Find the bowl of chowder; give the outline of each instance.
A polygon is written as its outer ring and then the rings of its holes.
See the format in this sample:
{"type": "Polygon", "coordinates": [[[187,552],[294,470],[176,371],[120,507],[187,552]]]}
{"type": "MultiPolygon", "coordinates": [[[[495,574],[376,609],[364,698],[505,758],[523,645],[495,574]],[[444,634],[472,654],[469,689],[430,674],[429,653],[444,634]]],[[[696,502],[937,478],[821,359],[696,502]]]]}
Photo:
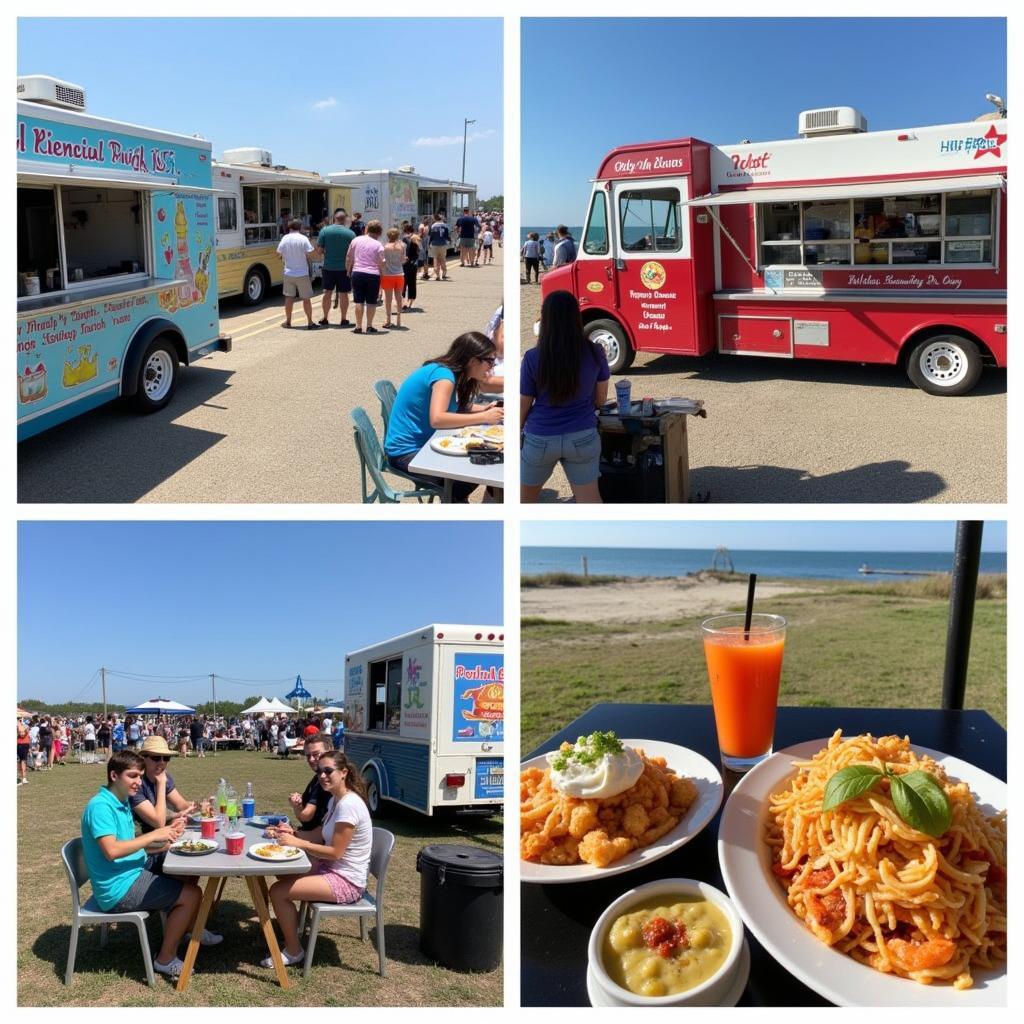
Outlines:
{"type": "Polygon", "coordinates": [[[611,1002],[621,1005],[636,1006],[719,1005],[731,989],[737,973],[744,938],[743,923],[728,897],[713,886],[691,879],[665,879],[640,886],[623,894],[608,907],[595,924],[588,947],[589,965],[595,982],[611,1002]]]}

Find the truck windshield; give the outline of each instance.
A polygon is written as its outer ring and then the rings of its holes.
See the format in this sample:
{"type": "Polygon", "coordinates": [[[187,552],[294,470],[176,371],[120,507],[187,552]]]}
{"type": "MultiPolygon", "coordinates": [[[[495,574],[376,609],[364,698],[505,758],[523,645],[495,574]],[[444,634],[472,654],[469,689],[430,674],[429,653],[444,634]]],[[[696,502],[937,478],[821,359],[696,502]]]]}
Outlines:
{"type": "Polygon", "coordinates": [[[583,249],[586,254],[593,255],[606,255],[609,250],[606,203],[604,192],[600,191],[594,193],[590,212],[584,236],[583,249]]]}
{"type": "Polygon", "coordinates": [[[624,190],[619,193],[619,206],[622,249],[628,252],[654,251],[661,252],[675,252],[681,248],[678,213],[680,197],[678,188],[624,190]]]}

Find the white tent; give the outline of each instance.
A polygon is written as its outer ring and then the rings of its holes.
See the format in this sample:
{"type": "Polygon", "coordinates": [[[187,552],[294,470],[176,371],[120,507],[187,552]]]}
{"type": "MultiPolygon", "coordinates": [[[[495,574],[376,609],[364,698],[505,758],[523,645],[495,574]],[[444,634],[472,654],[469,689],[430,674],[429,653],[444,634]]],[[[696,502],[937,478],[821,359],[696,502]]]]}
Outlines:
{"type": "Polygon", "coordinates": [[[319,708],[320,713],[341,714],[345,712],[345,708],[335,705],[331,705],[325,707],[319,708]]]}
{"type": "Polygon", "coordinates": [[[254,714],[268,714],[276,712],[278,709],[276,704],[261,695],[259,702],[239,713],[245,715],[254,714]]]}
{"type": "Polygon", "coordinates": [[[128,708],[126,713],[141,715],[186,715],[195,714],[195,709],[175,701],[157,697],[148,700],[134,707],[128,708]]]}
{"type": "Polygon", "coordinates": [[[269,702],[268,713],[287,714],[299,714],[298,710],[284,703],[275,697],[272,701],[269,702]]]}

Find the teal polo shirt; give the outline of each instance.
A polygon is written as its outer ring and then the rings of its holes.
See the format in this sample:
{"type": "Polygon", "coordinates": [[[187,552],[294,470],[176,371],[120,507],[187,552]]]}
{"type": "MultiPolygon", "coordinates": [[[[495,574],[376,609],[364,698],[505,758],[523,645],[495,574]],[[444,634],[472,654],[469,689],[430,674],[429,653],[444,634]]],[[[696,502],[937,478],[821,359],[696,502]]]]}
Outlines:
{"type": "Polygon", "coordinates": [[[348,228],[341,225],[333,224],[321,229],[317,239],[317,245],[325,252],[325,258],[323,264],[324,269],[345,271],[347,253],[349,246],[356,236],[354,232],[348,228]]]}
{"type": "Polygon", "coordinates": [[[142,872],[147,856],[144,849],[112,861],[105,857],[97,842],[100,837],[111,835],[118,840],[130,840],[136,836],[132,811],[127,801],[121,801],[108,787],[103,787],[87,804],[82,814],[81,827],[84,856],[96,901],[104,912],[112,909],[125,895],[142,872]]]}

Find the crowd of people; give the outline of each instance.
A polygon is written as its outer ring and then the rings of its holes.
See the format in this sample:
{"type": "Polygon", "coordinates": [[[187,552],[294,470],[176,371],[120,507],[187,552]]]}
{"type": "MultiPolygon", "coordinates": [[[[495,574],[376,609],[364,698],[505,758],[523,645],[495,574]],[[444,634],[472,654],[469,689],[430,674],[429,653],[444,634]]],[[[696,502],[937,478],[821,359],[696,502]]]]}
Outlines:
{"type": "Polygon", "coordinates": [[[125,714],[67,716],[57,715],[31,715],[18,719],[17,734],[19,785],[28,783],[27,771],[43,771],[66,765],[68,756],[102,758],[126,750],[140,750],[148,738],[158,737],[180,756],[187,757],[190,753],[200,757],[220,746],[262,751],[276,751],[279,757],[286,758],[299,738],[312,732],[325,732],[339,748],[343,741],[345,725],[343,714],[307,712],[293,715],[235,716],[178,715],[174,716],[146,716],[125,714]]]}
{"type": "Polygon", "coordinates": [[[531,274],[533,283],[539,283],[540,273],[574,262],[577,255],[576,242],[566,225],[558,225],[555,230],[548,232],[542,240],[539,232],[529,232],[520,252],[525,268],[525,283],[531,283],[531,274]]]}
{"type": "Polygon", "coordinates": [[[416,311],[417,281],[448,280],[447,264],[449,248],[457,247],[460,267],[477,267],[492,264],[494,247],[502,244],[504,216],[465,209],[454,223],[454,236],[443,211],[421,217],[418,224],[408,220],[385,229],[380,220],[363,221],[360,213],[350,214],[339,206],[329,221],[320,225],[315,242],[304,232],[302,219],[291,219],[276,249],[283,262],[284,327],[291,327],[295,299],[301,300],[308,329],[330,326],[330,308],[339,309],[340,327],[352,327],[355,334],[376,334],[382,329],[402,329],[402,312],[416,311]],[[314,322],[311,260],[321,261],[323,289],[320,318],[314,322]],[[385,321],[381,328],[373,326],[378,304],[384,305],[385,321]],[[348,318],[350,306],[354,320],[348,318]]]}
{"type": "MultiPolygon", "coordinates": [[[[166,912],[162,943],[153,964],[156,971],[176,979],[184,966],[177,952],[194,922],[202,894],[195,879],[164,874],[163,867],[168,847],[182,837],[188,817],[201,805],[185,796],[168,768],[177,753],[160,733],[147,735],[137,749],[124,748],[111,753],[106,763],[106,782],[85,806],[81,820],[82,848],[95,899],[102,911],[118,913],[142,910],[166,912]]],[[[365,892],[372,847],[372,828],[362,777],[328,733],[309,720],[304,727],[303,754],[313,774],[302,793],[292,792],[287,798],[297,824],[284,823],[266,830],[268,837],[278,844],[304,850],[313,866],[308,874],[280,878],[270,889],[270,897],[283,938],[282,955],[286,965],[301,962],[305,955],[299,939],[296,902],[355,903],[365,892]]],[[[204,929],[198,941],[205,946],[223,942],[223,935],[204,929]]],[[[269,956],[262,965],[273,966],[269,956]]]]}

